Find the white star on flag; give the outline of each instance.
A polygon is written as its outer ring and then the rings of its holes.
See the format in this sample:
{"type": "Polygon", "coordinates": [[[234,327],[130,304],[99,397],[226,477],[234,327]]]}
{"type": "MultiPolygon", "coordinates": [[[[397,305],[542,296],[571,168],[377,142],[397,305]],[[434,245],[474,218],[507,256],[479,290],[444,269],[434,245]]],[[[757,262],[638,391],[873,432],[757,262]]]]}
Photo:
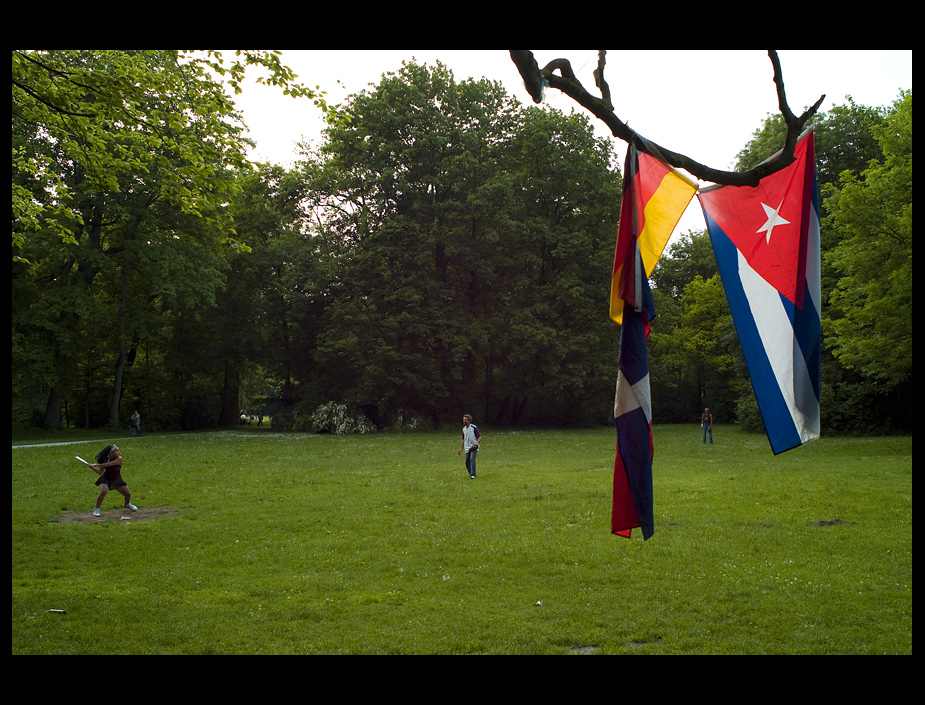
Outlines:
{"type": "Polygon", "coordinates": [[[766,242],[769,243],[771,238],[771,234],[774,227],[787,224],[790,222],[779,215],[779,211],[783,204],[781,200],[781,204],[775,209],[763,203],[761,204],[768,219],[765,224],[756,231],[756,233],[767,231],[766,242]]]}

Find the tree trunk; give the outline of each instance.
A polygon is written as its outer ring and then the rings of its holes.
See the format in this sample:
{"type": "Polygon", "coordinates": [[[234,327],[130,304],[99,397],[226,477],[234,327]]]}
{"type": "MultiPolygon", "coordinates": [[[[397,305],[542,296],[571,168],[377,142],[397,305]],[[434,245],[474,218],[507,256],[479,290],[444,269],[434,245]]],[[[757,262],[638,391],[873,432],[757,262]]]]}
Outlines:
{"type": "Polygon", "coordinates": [[[511,416],[511,425],[514,426],[518,425],[527,407],[528,398],[525,394],[519,403],[515,403],[511,416]]]}
{"type": "Polygon", "coordinates": [[[44,427],[55,431],[61,427],[61,413],[62,399],[60,393],[57,388],[52,387],[49,393],[44,420],[44,427]]]}
{"type": "Polygon", "coordinates": [[[240,411],[239,400],[240,375],[239,371],[226,362],[225,366],[222,399],[222,405],[217,422],[219,427],[235,425],[240,411]]]}
{"type": "Polygon", "coordinates": [[[125,334],[126,300],[127,294],[127,270],[123,267],[121,272],[120,301],[118,318],[119,346],[118,356],[115,369],[115,375],[110,413],[110,426],[114,428],[119,427],[119,411],[122,392],[123,376],[127,358],[127,348],[125,334]]]}

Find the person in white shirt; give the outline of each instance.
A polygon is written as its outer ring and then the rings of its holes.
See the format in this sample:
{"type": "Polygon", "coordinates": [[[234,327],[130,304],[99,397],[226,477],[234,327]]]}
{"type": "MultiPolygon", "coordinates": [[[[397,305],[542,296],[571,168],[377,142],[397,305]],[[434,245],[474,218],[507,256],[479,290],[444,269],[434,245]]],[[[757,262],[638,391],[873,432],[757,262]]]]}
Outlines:
{"type": "Polygon", "coordinates": [[[469,473],[471,479],[476,479],[476,456],[482,439],[478,427],[472,423],[471,415],[467,414],[463,416],[462,443],[458,452],[460,456],[465,449],[466,454],[465,459],[466,468],[469,473]]]}

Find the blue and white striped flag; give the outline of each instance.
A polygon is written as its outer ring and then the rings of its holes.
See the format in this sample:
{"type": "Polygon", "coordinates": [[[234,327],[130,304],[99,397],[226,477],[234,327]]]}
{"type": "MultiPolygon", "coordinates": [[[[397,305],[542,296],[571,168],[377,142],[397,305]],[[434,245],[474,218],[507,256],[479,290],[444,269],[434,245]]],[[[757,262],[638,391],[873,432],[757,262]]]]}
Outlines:
{"type": "Polygon", "coordinates": [[[794,164],[761,180],[757,187],[708,187],[698,194],[712,242],[719,270],[772,450],[778,454],[820,437],[820,404],[821,306],[819,208],[813,135],[810,130],[797,144],[794,164]]]}

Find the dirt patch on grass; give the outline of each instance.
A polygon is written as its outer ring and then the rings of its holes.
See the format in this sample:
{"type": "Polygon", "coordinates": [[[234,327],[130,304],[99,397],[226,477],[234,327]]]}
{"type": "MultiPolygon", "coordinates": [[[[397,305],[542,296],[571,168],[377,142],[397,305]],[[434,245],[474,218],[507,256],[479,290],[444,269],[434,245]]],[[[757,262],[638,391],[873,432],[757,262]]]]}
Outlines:
{"type": "Polygon", "coordinates": [[[570,649],[570,653],[574,654],[585,655],[593,654],[598,651],[599,647],[595,645],[580,645],[582,646],[577,646],[570,649]]]}
{"type": "Polygon", "coordinates": [[[843,525],[847,525],[852,522],[845,521],[837,518],[833,520],[823,520],[816,522],[810,522],[806,524],[809,526],[824,526],[843,525]]]}
{"type": "Polygon", "coordinates": [[[153,520],[165,516],[177,514],[176,510],[164,507],[156,507],[152,508],[143,508],[133,511],[121,508],[111,509],[102,509],[100,518],[92,515],[92,508],[81,511],[64,511],[56,522],[67,524],[83,524],[105,522],[119,522],[126,523],[153,520]]]}

